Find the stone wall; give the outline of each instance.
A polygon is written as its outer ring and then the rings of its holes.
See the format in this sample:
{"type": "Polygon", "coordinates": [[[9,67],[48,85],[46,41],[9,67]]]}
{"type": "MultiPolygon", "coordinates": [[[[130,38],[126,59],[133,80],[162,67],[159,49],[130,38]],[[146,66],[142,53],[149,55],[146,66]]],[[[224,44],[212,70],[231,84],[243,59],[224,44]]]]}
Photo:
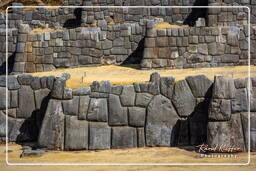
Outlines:
{"type": "MultiPolygon", "coordinates": [[[[247,79],[233,79],[217,76],[213,82],[203,75],[189,76],[185,80],[177,81],[172,77],[160,77],[158,73],[152,73],[149,82],[141,83],[135,83],[131,85],[111,85],[110,81],[94,82],[90,86],[72,90],[66,87],[66,81],[70,76],[66,74],[60,77],[33,77],[29,75],[10,76],[8,80],[9,98],[9,108],[8,112],[9,118],[9,140],[18,142],[31,141],[37,141],[39,147],[45,147],[49,149],[70,150],[76,150],[87,149],[92,150],[101,149],[163,146],[167,147],[174,146],[193,146],[207,142],[211,146],[224,143],[239,148],[243,151],[246,150],[247,122],[248,98],[247,79]]],[[[251,123],[255,121],[255,108],[256,92],[255,77],[249,79],[252,86],[251,93],[251,123]]],[[[0,129],[1,137],[5,136],[5,96],[1,96],[0,129]]],[[[252,150],[255,150],[255,124],[251,124],[252,150]]],[[[5,94],[5,77],[1,77],[1,94],[5,94]]]]}
{"type": "MultiPolygon", "coordinates": [[[[227,27],[229,26],[221,27],[185,27],[165,29],[155,29],[154,24],[148,24],[147,33],[145,39],[143,59],[141,63],[141,67],[146,69],[155,68],[189,68],[208,67],[225,66],[244,65],[248,64],[248,26],[238,27],[227,27]]],[[[255,27],[251,27],[251,44],[255,44],[255,39],[256,31],[255,27]]],[[[254,48],[251,48],[251,64],[255,64],[255,52],[254,48]]]]}

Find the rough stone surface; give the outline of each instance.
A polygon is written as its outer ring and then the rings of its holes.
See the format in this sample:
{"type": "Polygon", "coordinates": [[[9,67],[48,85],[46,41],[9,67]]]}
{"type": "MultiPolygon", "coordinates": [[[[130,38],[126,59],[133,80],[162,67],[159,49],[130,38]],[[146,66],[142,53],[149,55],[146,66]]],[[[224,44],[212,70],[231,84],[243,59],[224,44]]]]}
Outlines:
{"type": "MultiPolygon", "coordinates": [[[[256,114],[253,112],[251,112],[250,115],[250,150],[252,151],[256,151],[256,125],[255,127],[256,123],[256,114]]],[[[248,112],[245,113],[241,113],[241,117],[242,121],[243,129],[244,134],[245,146],[248,152],[248,143],[249,139],[248,134],[248,112]]]]}
{"type": "Polygon", "coordinates": [[[90,122],[89,125],[89,149],[92,150],[109,149],[111,148],[111,128],[105,123],[90,122]]]}
{"type": "Polygon", "coordinates": [[[88,110],[87,119],[91,121],[93,121],[106,122],[108,118],[108,113],[107,100],[102,98],[102,99],[91,98],[90,101],[89,107],[88,110]]]}
{"type": "Polygon", "coordinates": [[[196,101],[186,81],[184,80],[178,82],[174,85],[173,98],[172,96],[172,101],[180,116],[185,117],[189,116],[194,110],[196,101]]]}
{"type": "Polygon", "coordinates": [[[226,121],[230,120],[231,114],[231,100],[221,99],[212,99],[209,106],[209,118],[210,120],[221,121],[226,121]]]}
{"type": "Polygon", "coordinates": [[[65,100],[62,102],[63,106],[63,110],[65,114],[70,115],[74,115],[78,116],[79,104],[79,98],[78,96],[74,96],[73,99],[69,100],[65,100]]]}
{"type": "Polygon", "coordinates": [[[38,141],[38,145],[41,147],[46,147],[49,149],[57,150],[58,149],[63,150],[64,148],[64,128],[65,116],[63,112],[62,107],[61,101],[55,100],[50,100],[45,115],[39,135],[38,141]]]}
{"type": "Polygon", "coordinates": [[[234,80],[230,78],[221,76],[215,76],[214,80],[213,93],[213,98],[226,99],[231,99],[235,97],[235,89],[234,80]]]}
{"type": "Polygon", "coordinates": [[[135,91],[133,86],[124,86],[122,92],[121,96],[120,94],[120,99],[123,106],[133,106],[135,102],[135,91]]]}
{"type": "Polygon", "coordinates": [[[160,88],[161,94],[170,99],[171,99],[171,98],[173,94],[174,82],[175,78],[173,77],[161,77],[160,82],[160,88]]]}
{"type": "Polygon", "coordinates": [[[156,95],[158,96],[154,96],[147,108],[147,112],[146,133],[146,142],[147,146],[169,146],[173,145],[176,133],[175,126],[179,118],[170,100],[167,98],[161,95],[156,95]]]}
{"type": "Polygon", "coordinates": [[[148,93],[136,93],[136,97],[135,104],[136,106],[147,107],[147,106],[151,100],[153,96],[154,95],[152,95],[148,93]]]}
{"type": "Polygon", "coordinates": [[[129,115],[128,114],[129,118],[128,116],[129,120],[129,125],[132,126],[139,127],[143,127],[145,123],[146,115],[146,110],[145,108],[135,107],[129,107],[128,109],[129,113],[128,111],[129,115]]]}
{"type": "Polygon", "coordinates": [[[109,125],[113,126],[120,125],[127,125],[128,123],[127,108],[121,106],[121,102],[120,101],[119,96],[110,94],[109,97],[108,103],[109,109],[109,119],[108,121],[109,125]]]}
{"type": "Polygon", "coordinates": [[[113,127],[112,130],[112,142],[111,147],[114,148],[132,148],[137,147],[137,135],[136,128],[128,127],[113,127]]]}
{"type": "Polygon", "coordinates": [[[86,120],[88,108],[89,108],[90,99],[89,96],[80,96],[79,99],[80,97],[79,108],[78,119],[81,120],[86,120]]]}
{"type": "Polygon", "coordinates": [[[65,127],[65,150],[75,150],[88,149],[88,130],[89,132],[88,126],[88,122],[83,120],[77,120],[79,119],[75,116],[66,116],[65,127]]]}
{"type": "Polygon", "coordinates": [[[35,99],[36,109],[40,109],[42,105],[47,106],[49,96],[50,92],[50,90],[48,89],[39,89],[41,90],[36,90],[35,93],[35,99]]]}

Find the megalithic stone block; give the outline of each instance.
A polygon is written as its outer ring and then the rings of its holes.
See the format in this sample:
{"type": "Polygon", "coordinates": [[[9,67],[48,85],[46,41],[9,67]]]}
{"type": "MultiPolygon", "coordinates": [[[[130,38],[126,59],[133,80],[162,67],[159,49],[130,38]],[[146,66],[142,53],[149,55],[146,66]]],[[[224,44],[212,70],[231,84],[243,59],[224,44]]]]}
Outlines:
{"type": "Polygon", "coordinates": [[[56,150],[63,150],[64,148],[64,128],[65,116],[63,112],[61,101],[52,99],[49,102],[42,125],[39,135],[38,142],[39,147],[45,147],[49,149],[56,150]]]}

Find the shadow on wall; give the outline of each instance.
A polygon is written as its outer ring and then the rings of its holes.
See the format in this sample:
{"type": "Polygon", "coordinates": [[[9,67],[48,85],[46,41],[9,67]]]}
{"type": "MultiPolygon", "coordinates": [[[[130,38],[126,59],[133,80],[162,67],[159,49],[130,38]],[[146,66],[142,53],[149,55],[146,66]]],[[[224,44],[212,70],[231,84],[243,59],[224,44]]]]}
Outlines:
{"type": "Polygon", "coordinates": [[[74,19],[70,19],[65,22],[63,26],[65,28],[73,28],[80,27],[81,25],[81,24],[82,8],[77,8],[74,10],[74,14],[76,18],[74,19]]]}
{"type": "Polygon", "coordinates": [[[40,108],[32,112],[32,115],[28,118],[27,118],[19,129],[20,133],[17,137],[16,142],[19,144],[21,144],[25,142],[36,142],[38,138],[44,116],[46,112],[47,106],[49,102],[50,98],[50,92],[42,101],[40,108]]]}
{"type": "Polygon", "coordinates": [[[143,55],[144,47],[145,38],[143,38],[143,40],[142,38],[138,44],[137,48],[123,61],[121,65],[134,64],[140,64],[142,59],[143,59],[143,55]]]}
{"type": "MultiPolygon", "coordinates": [[[[206,18],[207,14],[208,8],[192,8],[192,11],[187,17],[184,21],[183,24],[191,26],[194,26],[196,24],[196,20],[199,18],[205,18],[205,19],[207,23],[207,16],[206,18]]],[[[208,6],[208,0],[196,0],[193,6],[208,6]]]]}
{"type": "MultiPolygon", "coordinates": [[[[15,55],[17,53],[13,53],[10,57],[9,55],[8,62],[8,74],[10,74],[13,70],[14,65],[15,55]]],[[[6,60],[4,63],[3,62],[1,66],[0,64],[0,75],[2,75],[6,74],[6,60]]]]}

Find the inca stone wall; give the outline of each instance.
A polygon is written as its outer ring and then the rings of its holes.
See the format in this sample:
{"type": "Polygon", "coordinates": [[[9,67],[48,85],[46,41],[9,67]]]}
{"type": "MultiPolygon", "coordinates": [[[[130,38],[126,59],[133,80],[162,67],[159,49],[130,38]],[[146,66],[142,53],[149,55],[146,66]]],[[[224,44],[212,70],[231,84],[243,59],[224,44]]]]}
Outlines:
{"type": "MultiPolygon", "coordinates": [[[[49,9],[43,8],[31,10],[26,10],[20,9],[13,9],[8,14],[8,25],[10,32],[8,38],[8,49],[9,73],[14,72],[28,72],[47,71],[65,67],[77,67],[87,65],[103,64],[139,63],[142,57],[143,43],[146,32],[146,21],[167,22],[180,25],[184,24],[194,26],[198,18],[206,18],[205,26],[220,26],[227,25],[231,27],[246,26],[247,22],[247,13],[246,8],[234,9],[207,9],[171,8],[77,8],[69,8],[49,9]],[[37,38],[26,35],[31,29],[38,28],[50,28],[55,30],[44,41],[44,36],[39,34],[37,38]],[[95,35],[97,31],[97,37],[92,36],[81,42],[81,38],[83,38],[84,30],[91,35],[95,35]],[[77,53],[70,52],[66,49],[78,49],[77,53]],[[94,51],[88,52],[87,47],[93,47],[94,51]],[[91,41],[83,45],[87,40],[91,41]],[[81,47],[85,49],[82,53],[81,47]],[[75,33],[78,37],[73,37],[75,33]],[[74,43],[73,41],[76,41],[80,44],[74,43]],[[67,36],[71,37],[72,42],[67,36]],[[56,59],[56,53],[59,55],[56,59]]],[[[136,1],[132,0],[104,1],[89,1],[72,0],[64,2],[63,6],[70,5],[83,6],[96,5],[100,6],[113,5],[118,6],[122,5],[127,6],[149,5],[154,6],[158,5],[161,6],[178,6],[209,5],[213,5],[217,2],[220,6],[224,3],[228,5],[248,5],[251,9],[251,22],[255,24],[255,5],[254,1],[229,1],[220,2],[218,1],[197,1],[191,0],[175,1],[171,0],[167,1],[163,0],[150,1],[142,0],[136,1]]],[[[5,38],[4,33],[6,17],[4,13],[0,13],[0,24],[1,32],[0,41],[5,45],[5,38]]],[[[1,46],[0,49],[0,72],[5,74],[5,46],[1,46]]],[[[194,65],[185,63],[183,67],[193,67],[206,66],[206,64],[198,64],[194,65]]],[[[244,52],[241,52],[244,58],[239,61],[239,65],[246,64],[244,52]]],[[[255,56],[255,51],[252,47],[252,64],[254,64],[255,56]]],[[[251,39],[251,46],[255,45],[255,39],[251,39]]],[[[15,6],[22,6],[22,4],[14,3],[15,6]]],[[[160,63],[166,63],[162,59],[160,63]]],[[[177,63],[183,63],[183,60],[177,63]]],[[[203,59],[195,59],[201,61],[203,59]]],[[[237,56],[231,58],[237,58],[237,56]]]]}
{"type": "MultiPolygon", "coordinates": [[[[143,58],[141,65],[142,68],[189,68],[208,67],[225,66],[244,65],[248,64],[248,26],[228,27],[230,26],[218,27],[190,27],[163,29],[156,29],[153,23],[147,25],[147,33],[145,39],[143,58]]],[[[251,27],[251,39],[253,45],[255,43],[256,27],[251,27]]],[[[255,51],[252,47],[251,56],[251,64],[255,64],[255,51]]]]}
{"type": "MultiPolygon", "coordinates": [[[[176,82],[174,77],[160,77],[158,73],[152,73],[149,82],[141,83],[135,83],[131,85],[111,85],[110,81],[94,82],[90,86],[72,90],[66,87],[66,81],[70,76],[66,74],[60,77],[33,77],[29,75],[12,76],[8,77],[9,100],[8,104],[9,126],[8,130],[9,141],[23,142],[28,141],[37,141],[39,147],[57,150],[77,150],[86,149],[93,150],[100,149],[162,146],[166,147],[196,145],[204,143],[214,146],[218,143],[237,147],[242,151],[246,150],[247,139],[248,105],[248,92],[251,91],[251,122],[254,123],[255,114],[256,86],[254,77],[248,80],[252,88],[248,89],[247,79],[231,79],[216,75],[214,82],[202,75],[190,76],[183,80],[176,82]]],[[[0,97],[0,132],[1,137],[5,136],[5,96],[0,97]]],[[[251,148],[255,151],[255,124],[251,124],[251,148]]],[[[5,77],[1,77],[1,94],[5,94],[5,77]]]]}

